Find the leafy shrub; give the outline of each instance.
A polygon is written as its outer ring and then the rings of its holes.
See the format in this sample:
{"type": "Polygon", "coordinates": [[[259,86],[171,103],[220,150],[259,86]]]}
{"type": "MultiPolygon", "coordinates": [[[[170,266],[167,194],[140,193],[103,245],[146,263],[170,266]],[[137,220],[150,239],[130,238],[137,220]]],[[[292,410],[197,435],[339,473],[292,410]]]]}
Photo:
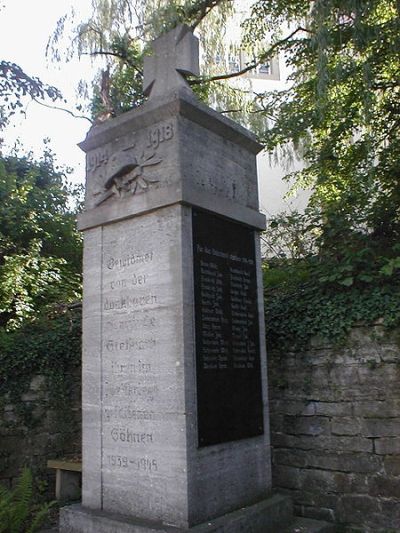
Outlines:
{"type": "Polygon", "coordinates": [[[310,210],[303,214],[280,215],[270,223],[264,239],[275,255],[264,261],[265,308],[267,341],[269,347],[281,349],[291,347],[305,349],[313,337],[330,342],[343,341],[353,325],[361,323],[367,325],[378,321],[389,328],[400,324],[400,245],[393,239],[388,238],[384,240],[364,228],[348,228],[339,214],[334,224],[329,224],[310,210]],[[299,236],[297,241],[292,236],[299,236]]]}

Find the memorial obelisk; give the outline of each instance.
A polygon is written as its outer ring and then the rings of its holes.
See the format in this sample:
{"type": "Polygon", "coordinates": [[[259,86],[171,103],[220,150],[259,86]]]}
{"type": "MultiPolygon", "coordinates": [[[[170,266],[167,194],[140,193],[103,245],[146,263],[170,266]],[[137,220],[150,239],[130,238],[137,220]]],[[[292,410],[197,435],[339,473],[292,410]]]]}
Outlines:
{"type": "Polygon", "coordinates": [[[153,56],[146,58],[144,69],[144,88],[149,100],[139,108],[91,129],[81,146],[87,155],[86,207],[78,222],[84,234],[83,356],[83,503],[62,509],[60,523],[62,532],[78,533],[211,531],[226,532],[277,532],[291,517],[291,503],[286,497],[270,496],[271,475],[261,267],[258,233],[264,228],[264,218],[258,211],[256,155],[261,148],[250,132],[197,101],[184,76],[198,74],[198,41],[187,27],[181,25],[153,42],[153,56]]]}

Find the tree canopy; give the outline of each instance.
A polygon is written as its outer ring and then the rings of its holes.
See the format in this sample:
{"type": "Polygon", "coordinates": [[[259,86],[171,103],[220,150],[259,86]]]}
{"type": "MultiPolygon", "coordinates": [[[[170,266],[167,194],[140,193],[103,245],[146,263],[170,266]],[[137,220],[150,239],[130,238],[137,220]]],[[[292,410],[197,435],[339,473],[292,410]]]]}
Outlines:
{"type": "Polygon", "coordinates": [[[53,155],[47,148],[41,160],[36,161],[29,155],[8,155],[0,158],[0,218],[2,222],[0,232],[0,326],[11,327],[17,326],[26,318],[33,317],[40,311],[51,308],[53,304],[61,304],[73,301],[80,297],[81,264],[81,238],[75,227],[75,220],[79,191],[68,186],[64,172],[56,167],[53,155]]]}
{"type": "MultiPolygon", "coordinates": [[[[267,151],[282,161],[296,151],[305,163],[303,169],[287,176],[294,187],[309,188],[312,192],[306,213],[299,215],[281,216],[270,222],[266,238],[268,245],[295,235],[297,240],[281,248],[281,255],[269,261],[265,284],[291,299],[304,293],[306,284],[310,295],[336,294],[354,288],[354,296],[359,303],[354,308],[353,320],[361,316],[359,308],[385,308],[386,288],[400,285],[400,132],[400,6],[397,0],[319,0],[307,2],[300,0],[171,0],[93,0],[93,13],[89,19],[75,26],[72,41],[77,52],[105,60],[100,86],[92,103],[94,113],[104,112],[108,118],[142,103],[141,83],[143,55],[147,53],[149,40],[183,21],[196,29],[201,41],[204,61],[202,78],[189,81],[200,98],[254,130],[267,151]],[[290,72],[285,89],[255,93],[244,75],[278,54],[290,72]],[[247,63],[231,71],[229,57],[233,49],[246,51],[247,63]],[[237,22],[234,44],[226,30],[232,20],[237,22]],[[367,305],[372,286],[380,294],[367,305]],[[279,280],[279,290],[274,283],[279,280]]],[[[52,42],[57,44],[65,29],[65,17],[60,23],[52,42]]]]}
{"type": "MultiPolygon", "coordinates": [[[[81,22],[73,29],[72,40],[77,52],[107,59],[108,67],[103,86],[97,89],[92,108],[96,112],[108,102],[110,115],[126,111],[144,101],[141,91],[142,62],[149,40],[180,22],[186,22],[198,31],[203,45],[205,61],[202,79],[190,81],[201,96],[223,111],[254,126],[267,151],[284,153],[289,148],[299,150],[306,163],[305,169],[292,176],[299,185],[313,188],[312,205],[323,208],[325,221],[334,219],[338,211],[343,214],[352,230],[366,225],[383,236],[398,230],[399,180],[399,134],[400,24],[399,7],[395,0],[322,0],[311,2],[282,0],[238,2],[227,0],[175,0],[171,1],[111,0],[93,0],[93,14],[87,21],[81,22]],[[292,72],[286,89],[255,94],[228,83],[278,53],[292,72]],[[236,43],[252,59],[238,71],[230,72],[226,61],[216,61],[217,56],[224,57],[223,48],[230,47],[230,39],[224,28],[231,17],[244,17],[234,11],[247,5],[247,18],[235,27],[242,37],[236,43]],[[227,94],[236,100],[223,109],[228,100],[227,94]]],[[[64,30],[67,17],[63,17],[53,37],[53,44],[57,44],[64,30]]]]}
{"type": "MultiPolygon", "coordinates": [[[[283,44],[283,49],[288,56],[288,62],[293,70],[290,87],[283,92],[265,93],[258,96],[259,103],[272,122],[272,127],[261,136],[268,150],[272,150],[288,143],[301,147],[306,164],[305,168],[294,176],[299,184],[313,188],[312,205],[319,208],[323,217],[322,245],[332,239],[332,232],[348,231],[368,234],[371,239],[379,240],[382,247],[393,246],[398,239],[400,228],[400,146],[399,142],[400,98],[400,16],[395,2],[385,0],[314,2],[301,35],[297,35],[283,44]]],[[[264,20],[274,16],[274,2],[259,3],[254,8],[252,17],[247,23],[249,28],[254,28],[255,20],[264,20]]],[[[295,6],[291,3],[286,12],[287,17],[295,6]]]]}

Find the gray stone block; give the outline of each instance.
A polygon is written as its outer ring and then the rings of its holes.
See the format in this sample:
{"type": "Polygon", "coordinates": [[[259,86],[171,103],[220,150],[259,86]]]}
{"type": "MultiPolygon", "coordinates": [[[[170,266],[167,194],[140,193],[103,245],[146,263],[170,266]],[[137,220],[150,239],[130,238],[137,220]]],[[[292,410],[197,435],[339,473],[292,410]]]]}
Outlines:
{"type": "Polygon", "coordinates": [[[387,417],[394,417],[399,416],[400,410],[400,399],[387,399],[379,401],[373,401],[371,400],[354,402],[354,416],[361,416],[364,418],[380,418],[383,414],[387,417]]]}
{"type": "Polygon", "coordinates": [[[279,533],[335,533],[336,529],[334,524],[323,521],[316,520],[308,518],[300,517],[296,517],[293,523],[287,528],[279,533]]]}
{"type": "Polygon", "coordinates": [[[372,476],[369,481],[370,487],[370,495],[385,498],[395,498],[400,500],[400,478],[396,477],[390,477],[385,474],[381,475],[372,476]]]}
{"type": "Polygon", "coordinates": [[[77,505],[62,508],[60,512],[60,529],[65,533],[194,533],[243,533],[275,533],[286,527],[293,520],[293,512],[290,498],[278,495],[274,495],[260,502],[198,525],[188,528],[179,528],[159,523],[124,517],[120,515],[98,511],[92,511],[77,505]]]}
{"type": "Polygon", "coordinates": [[[360,434],[361,426],[361,420],[355,417],[343,417],[339,418],[332,419],[331,426],[331,431],[333,435],[346,436],[354,436],[360,434]]]}
{"type": "Polygon", "coordinates": [[[265,217],[258,212],[258,195],[256,181],[256,163],[254,154],[261,148],[248,132],[233,122],[219,115],[183,92],[178,92],[166,98],[158,99],[101,126],[95,127],[81,146],[87,153],[87,164],[86,211],[81,214],[79,224],[82,230],[123,219],[169,205],[182,202],[210,210],[261,229],[265,228],[265,217]],[[112,185],[113,174],[118,165],[133,169],[131,181],[112,185]]]}
{"type": "Polygon", "coordinates": [[[279,432],[277,433],[272,433],[272,445],[277,448],[281,447],[286,448],[297,448],[305,450],[315,450],[338,451],[346,450],[352,452],[368,452],[372,453],[374,450],[374,442],[372,438],[360,437],[321,435],[317,437],[310,435],[303,435],[299,436],[291,435],[279,432]]]}
{"type": "Polygon", "coordinates": [[[289,416],[289,415],[284,418],[284,428],[287,433],[297,435],[308,435],[317,436],[322,435],[329,434],[330,430],[330,425],[328,417],[311,416],[313,417],[303,416],[289,416]]]}
{"type": "Polygon", "coordinates": [[[310,454],[309,465],[313,467],[342,472],[372,473],[379,472],[382,467],[382,462],[380,458],[373,454],[359,453],[348,453],[344,452],[330,453],[323,453],[319,452],[319,454],[310,454]]]}
{"type": "Polygon", "coordinates": [[[364,419],[362,422],[362,426],[361,430],[362,434],[368,437],[399,437],[400,433],[400,418],[372,418],[368,419],[364,419]]]}
{"type": "Polygon", "coordinates": [[[400,476],[400,454],[396,456],[389,456],[384,459],[384,466],[386,474],[390,476],[400,476]]]}
{"type": "Polygon", "coordinates": [[[371,526],[375,525],[376,521],[381,513],[381,508],[380,503],[376,499],[366,495],[346,495],[339,498],[337,513],[337,521],[344,523],[354,523],[363,524],[367,523],[371,526]]]}
{"type": "Polygon", "coordinates": [[[56,474],[56,499],[62,501],[68,501],[79,500],[81,496],[81,485],[80,481],[81,477],[81,473],[80,472],[57,469],[56,474]]]}

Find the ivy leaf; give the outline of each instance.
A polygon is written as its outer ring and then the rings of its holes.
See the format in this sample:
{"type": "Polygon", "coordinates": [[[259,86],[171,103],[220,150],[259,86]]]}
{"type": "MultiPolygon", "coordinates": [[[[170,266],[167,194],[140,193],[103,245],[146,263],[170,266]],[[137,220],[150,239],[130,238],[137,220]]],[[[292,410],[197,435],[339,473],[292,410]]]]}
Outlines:
{"type": "Polygon", "coordinates": [[[348,277],[344,279],[340,281],[339,280],[339,285],[340,284],[347,287],[352,286],[354,282],[354,278],[352,277],[348,277]]]}
{"type": "Polygon", "coordinates": [[[381,273],[386,276],[391,276],[393,273],[395,269],[400,268],[400,257],[396,257],[387,261],[387,262],[380,270],[381,273]]]}
{"type": "Polygon", "coordinates": [[[371,275],[367,274],[362,274],[358,276],[359,280],[363,281],[367,283],[370,283],[375,278],[371,275]]]}

